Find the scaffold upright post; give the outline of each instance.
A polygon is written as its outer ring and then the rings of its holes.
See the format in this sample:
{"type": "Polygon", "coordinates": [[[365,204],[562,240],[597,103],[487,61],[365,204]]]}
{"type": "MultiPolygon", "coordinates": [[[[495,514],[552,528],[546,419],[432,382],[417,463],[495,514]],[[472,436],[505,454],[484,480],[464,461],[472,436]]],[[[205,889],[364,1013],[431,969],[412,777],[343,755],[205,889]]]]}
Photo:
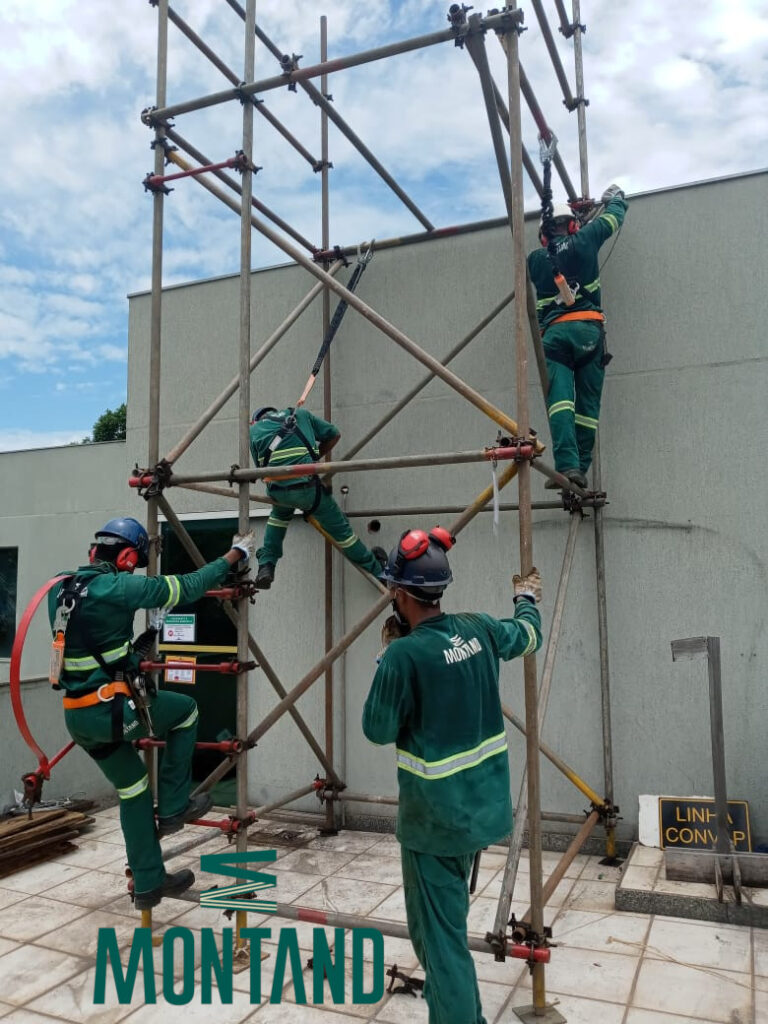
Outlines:
{"type": "MultiPolygon", "coordinates": [[[[148,465],[153,468],[159,460],[159,434],[161,387],[161,353],[164,192],[160,190],[153,194],[153,216],[150,329],[149,401],[148,416],[148,465]]],[[[168,0],[159,0],[158,9],[156,106],[161,107],[166,103],[168,50],[168,0]]],[[[157,500],[151,499],[147,502],[146,517],[147,530],[150,540],[147,575],[156,575],[158,570],[159,536],[157,500]]],[[[163,173],[165,158],[165,140],[163,127],[157,126],[154,130],[154,173],[159,175],[163,173]]],[[[146,750],[144,756],[150,787],[154,793],[156,787],[156,758],[154,750],[146,750]]]]}
{"type": "MultiPolygon", "coordinates": [[[[253,172],[252,167],[254,108],[252,102],[243,102],[242,149],[246,162],[242,180],[241,236],[240,257],[239,390],[239,464],[248,465],[250,457],[249,436],[250,412],[251,258],[252,245],[251,206],[253,172]]],[[[247,0],[244,55],[244,82],[253,80],[255,65],[255,26],[256,0],[247,0]]],[[[248,812],[247,747],[238,758],[236,766],[236,811],[238,819],[243,820],[248,812]]],[[[248,661],[249,622],[249,599],[245,596],[238,601],[237,650],[238,660],[243,664],[248,661]]],[[[237,678],[237,735],[242,737],[248,733],[248,671],[242,671],[237,678]]],[[[240,483],[238,498],[238,532],[243,535],[250,530],[250,506],[248,484],[240,483]]],[[[247,925],[247,913],[239,909],[236,913],[236,943],[238,960],[247,960],[247,947],[241,933],[247,925]]],[[[239,830],[236,837],[237,852],[245,852],[247,848],[247,830],[239,830]]]]}
{"type": "MultiPolygon", "coordinates": [[[[527,283],[527,269],[524,230],[521,106],[518,35],[518,26],[514,25],[506,33],[510,139],[510,168],[512,188],[512,230],[514,255],[515,319],[516,383],[516,412],[521,435],[526,436],[529,429],[527,318],[525,298],[527,283]]],[[[523,664],[526,708],[528,792],[530,892],[531,904],[531,926],[536,944],[543,942],[542,865],[542,849],[541,842],[537,672],[535,653],[525,656],[523,664]]],[[[519,542],[521,574],[529,573],[533,565],[533,557],[530,465],[525,461],[518,468],[519,496],[519,542]]],[[[533,1014],[537,1017],[544,1016],[547,1010],[546,1001],[544,963],[535,961],[532,965],[533,1014]]]]}
{"type": "MultiPolygon", "coordinates": [[[[321,230],[323,250],[327,250],[330,244],[328,115],[322,108],[320,115],[321,141],[321,230]]],[[[324,550],[325,653],[333,647],[334,637],[333,575],[334,549],[331,543],[326,539],[324,550]]],[[[325,756],[331,764],[334,759],[334,667],[330,664],[325,673],[324,689],[325,731],[325,756]]],[[[328,422],[332,422],[332,399],[331,354],[330,350],[326,353],[323,369],[323,417],[328,422]]],[[[330,324],[330,292],[326,284],[323,289],[322,306],[322,338],[327,336],[330,324]]],[[[325,802],[325,826],[323,831],[327,834],[335,834],[335,804],[332,798],[325,802]]],[[[322,63],[327,62],[327,18],[324,14],[320,19],[320,58],[322,63]]],[[[321,78],[321,91],[324,97],[328,91],[328,79],[325,73],[321,78]]],[[[327,454],[326,461],[331,458],[327,454]]]]}

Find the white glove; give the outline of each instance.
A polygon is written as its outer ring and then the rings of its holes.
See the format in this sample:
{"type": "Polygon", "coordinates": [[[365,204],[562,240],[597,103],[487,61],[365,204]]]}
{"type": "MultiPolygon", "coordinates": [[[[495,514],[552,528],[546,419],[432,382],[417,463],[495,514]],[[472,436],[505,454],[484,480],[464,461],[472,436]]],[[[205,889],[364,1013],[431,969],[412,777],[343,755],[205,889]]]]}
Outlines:
{"type": "Polygon", "coordinates": [[[249,560],[253,557],[255,546],[255,537],[253,531],[249,531],[242,535],[234,535],[232,542],[231,547],[242,552],[243,558],[249,560]]]}
{"type": "Polygon", "coordinates": [[[537,568],[533,567],[527,575],[523,577],[516,574],[513,576],[514,598],[525,597],[530,599],[537,603],[541,602],[542,594],[542,585],[540,573],[537,568]]]}
{"type": "Polygon", "coordinates": [[[610,184],[605,190],[601,197],[601,203],[606,205],[616,198],[625,199],[624,191],[616,184],[610,184]]]}

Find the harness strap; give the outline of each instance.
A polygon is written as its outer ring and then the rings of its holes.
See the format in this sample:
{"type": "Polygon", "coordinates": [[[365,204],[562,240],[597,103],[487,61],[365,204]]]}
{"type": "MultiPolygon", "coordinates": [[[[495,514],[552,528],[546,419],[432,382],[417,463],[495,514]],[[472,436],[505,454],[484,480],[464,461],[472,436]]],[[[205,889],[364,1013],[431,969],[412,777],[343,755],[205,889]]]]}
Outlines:
{"type": "Polygon", "coordinates": [[[556,323],[567,321],[597,321],[604,323],[605,319],[605,315],[601,312],[593,310],[586,310],[582,311],[577,311],[563,314],[551,321],[546,325],[545,330],[556,323]]]}
{"type": "MultiPolygon", "coordinates": [[[[63,697],[63,707],[68,710],[98,705],[100,703],[113,702],[118,705],[122,713],[122,702],[114,698],[131,696],[131,689],[125,681],[116,681],[102,685],[97,689],[78,697],[63,697]]],[[[115,709],[113,704],[113,714],[115,709]]],[[[120,735],[122,736],[122,726],[120,735]]]]}

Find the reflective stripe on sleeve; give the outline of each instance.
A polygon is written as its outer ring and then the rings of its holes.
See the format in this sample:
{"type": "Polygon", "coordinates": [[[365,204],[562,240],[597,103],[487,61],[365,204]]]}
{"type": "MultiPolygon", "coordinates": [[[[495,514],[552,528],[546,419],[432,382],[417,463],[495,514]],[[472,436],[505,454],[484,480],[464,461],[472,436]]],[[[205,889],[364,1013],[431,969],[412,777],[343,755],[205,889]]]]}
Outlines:
{"type": "Polygon", "coordinates": [[[583,286],[584,291],[593,292],[601,288],[601,284],[599,276],[593,281],[583,286]]]}
{"type": "Polygon", "coordinates": [[[537,648],[537,637],[533,626],[526,621],[518,620],[525,629],[529,637],[529,641],[521,656],[524,657],[534,652],[537,648]]]}
{"type": "Polygon", "coordinates": [[[537,310],[542,309],[556,301],[559,295],[553,295],[553,296],[537,300],[536,305],[537,310]]]}
{"type": "Polygon", "coordinates": [[[396,757],[398,768],[428,780],[442,779],[477,766],[490,757],[495,756],[507,750],[506,734],[501,733],[490,738],[471,750],[464,751],[438,761],[428,762],[404,750],[397,748],[396,757]]]}
{"type": "Polygon", "coordinates": [[[612,233],[618,230],[619,225],[617,218],[613,214],[609,213],[602,213],[599,219],[605,220],[609,225],[611,227],[612,233]]]}
{"type": "Polygon", "coordinates": [[[168,599],[162,607],[165,608],[170,608],[174,606],[179,602],[181,594],[180,584],[176,576],[164,576],[163,578],[168,586],[169,594],[168,599]]]}
{"type": "Polygon", "coordinates": [[[289,522],[284,520],[278,519],[272,516],[270,516],[267,521],[266,526],[276,528],[287,529],[289,522]]]}
{"type": "Polygon", "coordinates": [[[598,419],[579,414],[575,414],[575,424],[587,429],[597,430],[598,424],[598,419]]]}
{"type": "Polygon", "coordinates": [[[199,716],[198,709],[196,705],[194,709],[187,718],[183,720],[180,724],[174,727],[171,731],[177,731],[188,728],[195,724],[199,716]]]}
{"type": "Polygon", "coordinates": [[[575,401],[564,400],[562,401],[556,402],[551,405],[548,410],[548,415],[551,417],[557,413],[566,412],[575,412],[575,401]]]}
{"type": "MultiPolygon", "coordinates": [[[[83,656],[85,657],[73,658],[64,658],[64,669],[71,671],[78,672],[95,669],[100,667],[99,663],[93,656],[83,656]]],[[[107,664],[113,663],[120,660],[128,654],[129,650],[129,643],[125,642],[121,647],[100,653],[102,658],[107,664]]]]}
{"type": "Polygon", "coordinates": [[[145,774],[139,781],[129,786],[122,788],[117,788],[118,795],[121,800],[125,800],[137,797],[147,790],[149,785],[148,775],[145,774]]]}
{"type": "MultiPolygon", "coordinates": [[[[270,460],[270,465],[274,465],[275,463],[288,461],[297,457],[308,455],[309,453],[306,447],[280,448],[273,453],[270,460]]],[[[315,455],[318,454],[317,450],[313,449],[315,455]]]]}
{"type": "Polygon", "coordinates": [[[353,534],[343,541],[337,541],[338,547],[341,549],[345,549],[351,547],[358,540],[357,535],[353,534]]]}

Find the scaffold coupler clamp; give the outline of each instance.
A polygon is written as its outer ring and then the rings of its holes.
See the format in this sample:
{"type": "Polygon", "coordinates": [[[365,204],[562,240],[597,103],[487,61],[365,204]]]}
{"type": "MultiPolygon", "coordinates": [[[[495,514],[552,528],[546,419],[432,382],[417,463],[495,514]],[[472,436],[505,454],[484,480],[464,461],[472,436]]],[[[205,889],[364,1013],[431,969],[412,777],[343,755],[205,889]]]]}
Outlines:
{"type": "Polygon", "coordinates": [[[467,32],[467,12],[474,8],[470,5],[452,3],[447,14],[447,19],[454,34],[454,46],[463,49],[467,32]]]}
{"type": "Polygon", "coordinates": [[[361,250],[361,244],[358,244],[357,249],[357,263],[362,266],[366,266],[373,259],[374,251],[375,239],[371,239],[364,251],[361,250]]]}
{"type": "Polygon", "coordinates": [[[23,797],[22,804],[28,808],[28,815],[31,819],[32,810],[35,804],[40,803],[42,799],[42,789],[45,776],[42,770],[39,769],[35,771],[26,773],[20,778],[23,784],[23,797]]]}
{"type": "Polygon", "coordinates": [[[592,810],[598,813],[604,827],[608,829],[615,829],[619,820],[621,820],[620,807],[607,799],[601,805],[592,804],[592,810]]]}
{"type": "Polygon", "coordinates": [[[319,802],[323,804],[337,799],[339,794],[347,788],[345,783],[339,780],[329,782],[326,778],[321,778],[318,773],[313,782],[313,786],[316,792],[319,802]]]}
{"type": "MultiPolygon", "coordinates": [[[[287,77],[291,76],[293,73],[299,69],[299,61],[304,55],[292,53],[290,54],[283,54],[280,60],[282,74],[287,77]]],[[[288,84],[289,91],[296,92],[296,82],[291,80],[288,84]]]]}
{"type": "Polygon", "coordinates": [[[423,995],[424,979],[414,978],[400,971],[396,962],[390,969],[386,971],[386,976],[391,979],[386,992],[393,994],[410,995],[416,998],[423,995]],[[403,983],[396,988],[394,987],[397,980],[403,983]]]}
{"type": "Polygon", "coordinates": [[[237,150],[235,154],[234,161],[232,166],[241,174],[249,170],[254,174],[257,174],[263,168],[259,165],[255,165],[246,155],[243,150],[237,150]]]}
{"type": "Polygon", "coordinates": [[[174,189],[169,187],[162,181],[157,179],[159,178],[150,170],[142,181],[145,192],[150,192],[153,194],[157,194],[161,193],[168,196],[174,189]]]}
{"type": "Polygon", "coordinates": [[[155,466],[153,470],[140,469],[136,463],[128,484],[138,490],[139,494],[147,501],[160,495],[168,484],[172,473],[172,465],[162,458],[155,466]]]}
{"type": "Polygon", "coordinates": [[[529,955],[526,961],[530,973],[532,973],[536,962],[534,954],[535,950],[551,946],[552,930],[550,926],[544,926],[541,936],[534,930],[529,922],[525,921],[518,922],[512,913],[508,924],[511,929],[510,939],[514,944],[527,946],[529,950],[529,955]]]}
{"type": "Polygon", "coordinates": [[[512,31],[516,31],[519,36],[528,28],[523,24],[524,20],[524,12],[522,8],[505,6],[500,9],[495,8],[488,11],[486,17],[501,16],[501,24],[495,26],[496,35],[500,36],[505,35],[512,31]]]}

